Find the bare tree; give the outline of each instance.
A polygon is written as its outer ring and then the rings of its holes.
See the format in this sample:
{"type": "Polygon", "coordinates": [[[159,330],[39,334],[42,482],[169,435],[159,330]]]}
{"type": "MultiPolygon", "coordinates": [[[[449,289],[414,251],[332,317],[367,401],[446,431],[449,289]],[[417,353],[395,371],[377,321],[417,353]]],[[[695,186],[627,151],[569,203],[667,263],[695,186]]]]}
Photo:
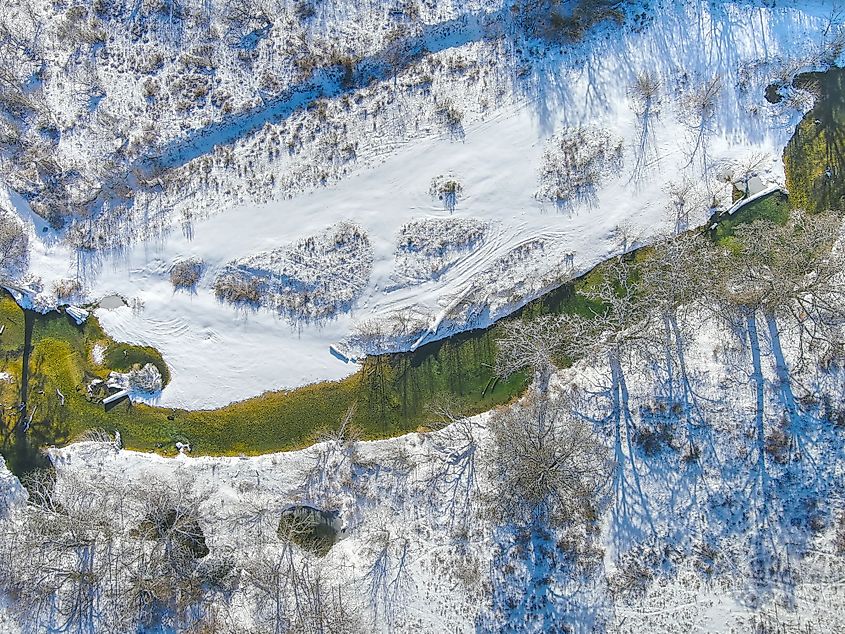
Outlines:
{"type": "Polygon", "coordinates": [[[367,529],[366,552],[368,567],[364,581],[373,615],[374,624],[385,623],[389,630],[393,630],[404,608],[404,598],[410,579],[408,568],[410,560],[410,540],[383,515],[371,520],[367,529]]]}
{"type": "Polygon", "coordinates": [[[673,232],[678,235],[690,229],[691,225],[690,214],[707,210],[712,206],[707,193],[703,190],[698,182],[685,176],[679,181],[670,183],[667,188],[667,214],[674,227],[673,232]]]}
{"type": "Polygon", "coordinates": [[[64,631],[82,633],[130,631],[137,622],[126,599],[130,591],[130,582],[126,572],[127,562],[133,558],[131,539],[124,533],[122,502],[125,493],[111,480],[102,480],[95,485],[72,474],[65,474],[59,481],[52,470],[35,472],[28,479],[29,501],[15,521],[5,521],[0,529],[3,553],[7,553],[0,577],[0,586],[12,596],[22,624],[33,631],[64,631]]]}
{"type": "Polygon", "coordinates": [[[703,81],[686,92],[682,99],[683,122],[693,135],[693,146],[691,150],[688,165],[692,164],[697,156],[701,156],[701,162],[705,167],[708,163],[708,137],[711,132],[716,113],[718,102],[722,89],[721,78],[717,75],[703,81]]]}
{"type": "Polygon", "coordinates": [[[586,422],[573,415],[565,398],[530,393],[528,397],[508,408],[498,411],[490,420],[492,444],[488,458],[492,486],[488,505],[496,521],[526,526],[559,526],[573,522],[596,520],[611,468],[611,454],[586,422]]]}
{"type": "Polygon", "coordinates": [[[638,138],[635,150],[636,161],[633,171],[632,179],[638,179],[646,167],[648,156],[654,142],[654,134],[653,125],[660,115],[662,85],[658,76],[650,71],[644,71],[637,74],[628,92],[631,107],[637,119],[638,129],[638,138]]]}
{"type": "Polygon", "coordinates": [[[201,506],[206,497],[197,490],[193,481],[184,477],[170,481],[152,481],[133,501],[141,507],[136,512],[143,518],[139,526],[132,531],[141,542],[141,552],[133,567],[133,589],[132,604],[137,612],[139,623],[149,623],[164,612],[171,614],[174,626],[184,628],[201,618],[202,578],[197,574],[199,561],[210,553],[201,524],[201,506]]]}
{"type": "Polygon", "coordinates": [[[535,374],[535,383],[540,392],[545,392],[558,361],[566,349],[561,328],[561,318],[553,315],[547,315],[532,320],[516,319],[504,323],[497,340],[498,353],[496,357],[496,372],[498,376],[505,378],[525,368],[532,368],[535,374]]]}
{"type": "Polygon", "coordinates": [[[699,404],[700,399],[696,392],[686,359],[688,333],[680,313],[695,306],[702,295],[702,291],[709,283],[708,274],[713,246],[703,234],[684,234],[656,243],[637,268],[639,295],[644,298],[656,318],[648,323],[653,330],[656,342],[662,340],[663,362],[666,379],[663,385],[663,394],[669,411],[679,407],[687,425],[687,438],[691,456],[696,455],[694,444],[694,426],[705,424],[705,416],[699,404]]]}
{"type": "Polygon", "coordinates": [[[613,480],[615,497],[614,513],[618,526],[624,525],[637,507],[643,516],[643,521],[653,529],[649,502],[641,487],[639,469],[633,447],[635,427],[625,369],[626,365],[653,342],[652,312],[647,298],[640,292],[632,266],[620,259],[606,264],[598,272],[598,279],[577,291],[590,301],[594,307],[592,316],[588,318],[576,315],[569,316],[566,323],[569,334],[564,338],[570,347],[569,355],[574,358],[587,355],[596,359],[604,359],[610,382],[602,394],[609,402],[609,412],[594,421],[600,425],[607,425],[612,429],[614,444],[615,475],[613,480]]]}
{"type": "Polygon", "coordinates": [[[775,361],[779,389],[789,420],[789,425],[796,450],[801,441],[802,418],[793,392],[791,371],[781,344],[779,320],[789,316],[798,325],[804,343],[817,343],[824,340],[831,331],[831,326],[841,325],[845,312],[840,306],[843,290],[842,270],[845,259],[841,250],[832,248],[840,234],[842,220],[832,213],[810,215],[794,211],[784,225],[762,219],[739,227],[725,249],[720,252],[718,293],[738,312],[744,323],[752,358],[758,405],[756,418],[759,435],[763,435],[764,379],[760,358],[760,343],[757,320],[759,315],[764,318],[775,361]]]}
{"type": "Polygon", "coordinates": [[[341,587],[326,580],[317,562],[297,549],[289,542],[283,542],[281,548],[268,548],[249,558],[244,567],[244,573],[250,589],[250,596],[254,609],[255,631],[263,633],[283,634],[353,634],[366,631],[356,610],[351,607],[341,587]]]}
{"type": "Polygon", "coordinates": [[[7,278],[13,278],[20,274],[26,267],[28,263],[28,238],[23,226],[15,214],[7,210],[0,208],[0,280],[7,278]]]}
{"type": "MultiPolygon", "coordinates": [[[[425,465],[427,490],[438,499],[445,499],[445,508],[449,527],[464,534],[475,519],[474,503],[479,493],[478,468],[480,448],[477,439],[477,427],[483,425],[460,414],[457,404],[444,397],[432,405],[432,412],[437,418],[436,426],[440,428],[436,432],[426,436],[427,449],[425,465]]],[[[442,512],[443,508],[438,508],[438,513],[442,512]]]]}

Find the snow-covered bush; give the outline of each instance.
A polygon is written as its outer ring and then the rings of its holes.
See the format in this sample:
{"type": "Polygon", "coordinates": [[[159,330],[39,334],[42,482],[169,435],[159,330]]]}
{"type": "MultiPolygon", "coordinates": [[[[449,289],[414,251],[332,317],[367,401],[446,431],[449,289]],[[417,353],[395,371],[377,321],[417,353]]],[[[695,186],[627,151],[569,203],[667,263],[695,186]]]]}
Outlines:
{"type": "Polygon", "coordinates": [[[452,175],[439,175],[432,179],[431,185],[429,191],[430,195],[442,201],[444,208],[453,212],[463,191],[463,186],[461,182],[452,175]]]}
{"type": "Polygon", "coordinates": [[[62,279],[56,281],[53,287],[54,292],[58,300],[66,302],[74,299],[82,292],[82,284],[76,279],[62,279]]]}
{"type": "Polygon", "coordinates": [[[480,220],[447,218],[441,219],[428,218],[410,221],[401,227],[398,239],[398,243],[395,255],[397,280],[418,283],[433,279],[437,279],[469,251],[482,243],[489,228],[489,223],[480,220]]]}
{"type": "Polygon", "coordinates": [[[213,286],[215,294],[219,300],[235,304],[257,304],[262,300],[263,289],[260,280],[251,278],[236,271],[228,271],[221,274],[216,278],[213,286]]]}
{"type": "Polygon", "coordinates": [[[302,239],[295,244],[230,262],[214,282],[215,292],[220,300],[260,304],[276,310],[293,320],[328,318],[351,307],[352,303],[367,285],[373,261],[372,248],[366,233],[355,224],[343,222],[328,228],[321,234],[302,239]]]}
{"type": "Polygon", "coordinates": [[[355,324],[350,335],[343,342],[345,347],[351,350],[369,355],[405,350],[420,338],[429,327],[432,319],[432,315],[418,308],[409,308],[391,313],[385,317],[368,319],[355,324]]]}
{"type": "Polygon", "coordinates": [[[606,20],[612,20],[620,23],[624,21],[623,3],[616,0],[578,0],[574,2],[560,2],[556,0],[520,0],[512,5],[511,13],[515,16],[517,24],[531,36],[557,44],[578,41],[594,26],[606,20]]]}
{"type": "Polygon", "coordinates": [[[138,392],[151,393],[155,393],[161,391],[163,384],[163,378],[159,369],[154,364],[148,363],[141,367],[136,367],[125,373],[115,372],[111,372],[106,383],[109,387],[121,389],[130,389],[138,392]]]}
{"type": "Polygon", "coordinates": [[[202,275],[204,267],[203,261],[195,258],[191,258],[174,263],[170,271],[170,280],[175,289],[188,289],[194,287],[197,283],[202,275]]]}
{"type": "Polygon", "coordinates": [[[623,157],[622,140],[613,137],[606,131],[596,127],[567,129],[553,136],[546,145],[540,171],[540,187],[537,193],[538,199],[561,203],[567,203],[590,197],[606,176],[621,169],[623,157]]]}
{"type": "Polygon", "coordinates": [[[446,99],[437,104],[436,109],[437,114],[440,119],[449,132],[454,135],[460,136],[463,130],[462,123],[464,115],[462,110],[452,100],[446,99]]]}
{"type": "Polygon", "coordinates": [[[650,113],[655,113],[655,108],[660,97],[662,86],[658,75],[645,71],[637,74],[628,91],[629,96],[633,110],[638,117],[646,116],[650,113]]]}

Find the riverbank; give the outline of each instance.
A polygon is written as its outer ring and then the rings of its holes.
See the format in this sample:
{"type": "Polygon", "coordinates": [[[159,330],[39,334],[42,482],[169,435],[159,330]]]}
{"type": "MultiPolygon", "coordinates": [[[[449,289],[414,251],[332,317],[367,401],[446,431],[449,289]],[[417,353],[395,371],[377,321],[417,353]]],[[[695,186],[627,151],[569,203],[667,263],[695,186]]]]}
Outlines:
{"type": "MultiPolygon", "coordinates": [[[[486,329],[465,332],[424,345],[412,352],[375,356],[365,359],[358,371],[345,379],[312,384],[296,390],[267,392],[259,396],[216,409],[192,411],[125,402],[108,412],[85,397],[87,381],[104,377],[112,370],[127,370],[134,363],[154,362],[167,377],[167,365],[155,349],[116,343],[107,337],[94,317],[79,327],[69,316],[55,312],[35,316],[29,366],[26,442],[15,441],[11,429],[19,429],[24,343],[24,313],[8,295],[0,299],[0,351],[4,358],[0,370],[10,377],[0,383],[5,432],[2,452],[13,471],[20,472],[34,465],[32,447],[67,444],[91,428],[119,432],[126,448],[175,455],[177,442],[190,444],[193,453],[207,455],[253,455],[297,448],[311,444],[322,430],[335,428],[350,408],[354,408],[352,423],[360,428],[365,438],[381,438],[428,426],[437,419],[432,408],[445,401],[459,413],[472,415],[514,400],[527,385],[527,373],[517,374],[502,382],[494,374],[498,323],[486,329]],[[105,352],[101,364],[96,358],[94,346],[105,352]]],[[[818,188],[815,172],[825,169],[821,160],[800,160],[802,155],[833,157],[842,164],[839,130],[844,129],[841,102],[843,69],[832,69],[815,107],[804,118],[784,152],[788,181],[796,188],[789,203],[780,192],[767,195],[737,210],[734,214],[715,218],[714,240],[728,237],[735,225],[759,218],[783,220],[790,205],[805,207],[818,188]]],[[[506,320],[552,312],[589,314],[590,306],[576,291],[596,276],[602,265],[533,301],[506,320]]],[[[831,191],[842,191],[842,177],[838,170],[822,184],[831,191]]],[[[807,81],[802,74],[795,82],[807,81]]]]}
{"type": "MultiPolygon", "coordinates": [[[[300,448],[314,442],[322,431],[335,428],[352,407],[352,421],[368,439],[387,437],[426,427],[438,420],[435,409],[445,402],[458,413],[471,416],[518,398],[528,383],[527,371],[499,381],[495,375],[496,337],[504,321],[554,312],[589,315],[592,307],[578,292],[599,276],[602,264],[586,275],[566,283],[489,328],[465,332],[423,346],[412,352],[373,356],[364,360],[359,371],[342,381],[318,383],[294,390],[272,392],[218,409],[193,411],[159,407],[126,401],[107,412],[101,404],[86,397],[86,383],[95,378],[104,378],[112,370],[126,370],[133,363],[164,363],[154,350],[114,342],[105,335],[94,316],[80,326],[69,316],[55,311],[44,315],[33,313],[33,332],[29,366],[28,407],[32,415],[25,442],[8,437],[2,450],[12,471],[19,473],[37,465],[32,447],[67,444],[93,428],[119,432],[125,448],[175,456],[177,443],[189,444],[193,453],[200,455],[253,455],[300,448]],[[98,363],[95,346],[99,347],[103,363],[98,363]]],[[[5,359],[0,369],[12,378],[5,385],[21,384],[25,312],[7,295],[0,299],[0,325],[6,325],[0,344],[5,359]]],[[[716,239],[730,234],[731,227],[761,217],[778,220],[786,205],[782,193],[772,193],[718,220],[716,239]]],[[[2,392],[5,411],[13,411],[21,405],[13,389],[2,392]]],[[[647,246],[629,255],[634,258],[648,250],[647,246]]]]}

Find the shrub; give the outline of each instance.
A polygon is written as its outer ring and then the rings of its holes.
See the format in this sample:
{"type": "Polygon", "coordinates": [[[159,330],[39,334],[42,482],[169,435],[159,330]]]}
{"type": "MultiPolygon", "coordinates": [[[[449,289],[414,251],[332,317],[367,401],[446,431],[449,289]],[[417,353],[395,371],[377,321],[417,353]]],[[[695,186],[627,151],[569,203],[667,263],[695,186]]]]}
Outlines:
{"type": "Polygon", "coordinates": [[[56,297],[61,301],[68,301],[76,297],[82,290],[82,285],[77,279],[63,279],[55,282],[53,288],[56,297]]]}
{"type": "Polygon", "coordinates": [[[456,132],[462,128],[463,113],[451,100],[446,100],[437,105],[436,113],[447,128],[451,131],[456,132]]]}
{"type": "Polygon", "coordinates": [[[771,431],[767,436],[765,440],[765,450],[771,457],[774,461],[780,464],[785,464],[788,460],[790,444],[791,444],[790,438],[783,425],[771,431]]]}
{"type": "Polygon", "coordinates": [[[834,546],[838,554],[845,555],[845,513],[841,513],[837,523],[837,527],[834,539],[834,546]]]}
{"type": "Polygon", "coordinates": [[[262,298],[261,285],[259,280],[249,278],[233,273],[223,273],[215,280],[214,287],[214,292],[218,299],[232,303],[243,303],[258,304],[262,298]]]}
{"type": "Polygon", "coordinates": [[[646,456],[653,456],[659,453],[665,448],[674,448],[674,435],[672,425],[669,423],[662,422],[652,427],[641,426],[635,433],[635,441],[646,456]]]}
{"type": "Polygon", "coordinates": [[[281,516],[277,530],[277,534],[280,539],[294,543],[304,550],[320,556],[327,554],[336,540],[337,535],[331,520],[331,514],[309,506],[294,506],[284,511],[281,516]]]}
{"type": "Polygon", "coordinates": [[[170,271],[170,280],[175,289],[186,288],[191,288],[195,286],[201,277],[204,269],[204,264],[202,260],[192,258],[174,263],[170,271]]]}
{"type": "Polygon", "coordinates": [[[294,13],[298,19],[303,21],[312,18],[316,14],[316,10],[312,4],[312,3],[306,0],[302,0],[295,5],[294,13]]]}
{"type": "Polygon", "coordinates": [[[606,175],[619,171],[622,167],[623,157],[622,141],[613,137],[604,130],[595,127],[567,129],[554,136],[548,143],[545,150],[540,175],[540,189],[537,194],[540,199],[562,203],[566,203],[591,196],[606,175]]]}
{"type": "Polygon", "coordinates": [[[439,200],[443,201],[444,207],[450,211],[454,210],[456,206],[463,189],[461,182],[455,179],[444,176],[438,176],[431,181],[430,194],[437,197],[439,200]]]}

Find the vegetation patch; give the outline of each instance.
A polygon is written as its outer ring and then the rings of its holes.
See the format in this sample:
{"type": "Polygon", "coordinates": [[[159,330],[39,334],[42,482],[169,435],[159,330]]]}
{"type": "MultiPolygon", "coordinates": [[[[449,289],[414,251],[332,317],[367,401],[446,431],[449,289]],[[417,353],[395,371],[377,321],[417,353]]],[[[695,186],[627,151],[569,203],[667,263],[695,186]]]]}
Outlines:
{"type": "Polygon", "coordinates": [[[175,289],[191,289],[197,284],[202,275],[204,268],[204,263],[200,259],[192,258],[174,263],[170,271],[170,279],[171,283],[175,289]]]}
{"type": "Polygon", "coordinates": [[[349,309],[353,301],[365,289],[372,268],[373,252],[366,232],[352,223],[342,222],[326,229],[323,233],[305,238],[291,245],[232,261],[218,277],[213,286],[218,299],[235,303],[263,304],[294,321],[324,319],[349,309]]]}
{"type": "Polygon", "coordinates": [[[279,538],[294,543],[304,550],[320,556],[327,554],[337,539],[337,535],[332,514],[309,506],[295,506],[285,510],[281,516],[277,531],[279,538]]]}
{"type": "Polygon", "coordinates": [[[790,200],[781,192],[774,192],[740,207],[734,214],[721,216],[711,232],[711,236],[714,241],[726,246],[730,246],[733,237],[738,227],[751,223],[757,220],[764,220],[782,225],[788,220],[790,211],[790,200]]]}
{"type": "Polygon", "coordinates": [[[622,141],[611,136],[608,132],[596,127],[567,129],[557,134],[548,142],[543,155],[540,177],[540,187],[537,193],[538,199],[561,203],[569,203],[590,198],[606,176],[619,170],[622,166],[623,154],[622,141]]]}
{"type": "Polygon", "coordinates": [[[793,206],[812,212],[834,209],[840,211],[845,210],[845,99],[845,69],[833,68],[824,73],[808,73],[797,76],[794,83],[797,89],[810,87],[819,92],[815,105],[802,120],[784,152],[788,188],[793,206]]]}

